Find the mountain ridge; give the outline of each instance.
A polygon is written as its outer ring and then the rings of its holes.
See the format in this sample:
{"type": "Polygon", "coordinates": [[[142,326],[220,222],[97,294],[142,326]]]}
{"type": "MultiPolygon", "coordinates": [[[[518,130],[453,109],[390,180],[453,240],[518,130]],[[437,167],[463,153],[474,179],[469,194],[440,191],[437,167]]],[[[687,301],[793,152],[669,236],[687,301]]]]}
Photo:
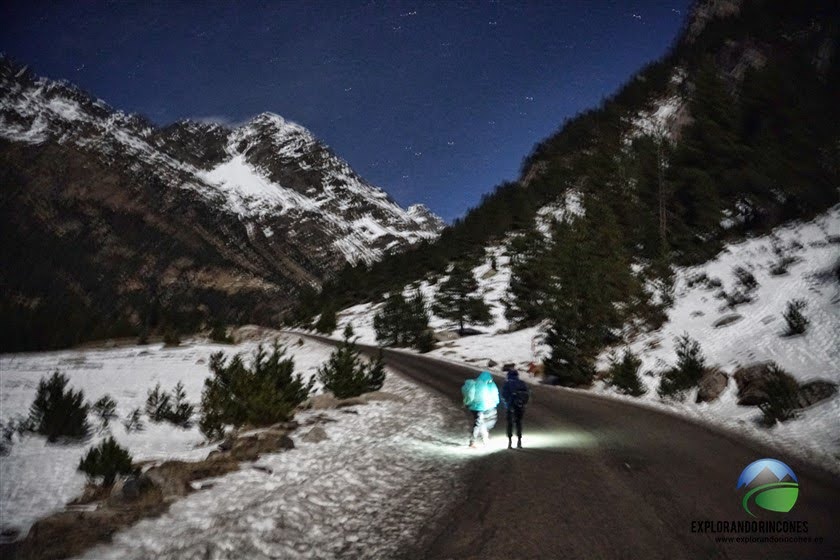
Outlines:
{"type": "Polygon", "coordinates": [[[0,60],[0,177],[5,187],[2,209],[3,237],[20,246],[3,254],[0,282],[5,295],[0,308],[13,319],[4,331],[0,348],[7,350],[71,344],[85,339],[171,330],[191,330],[213,321],[279,323],[300,290],[319,285],[347,263],[371,263],[387,254],[436,237],[443,226],[427,211],[402,209],[382,190],[365,181],[308,130],[273,113],[262,113],[235,129],[186,121],[159,128],[141,116],[124,114],[70,83],[41,78],[4,56],[0,60]],[[52,317],[60,316],[62,302],[72,309],[73,323],[55,337],[45,334],[52,317]],[[61,263],[55,270],[38,260],[42,257],[61,263]]]}

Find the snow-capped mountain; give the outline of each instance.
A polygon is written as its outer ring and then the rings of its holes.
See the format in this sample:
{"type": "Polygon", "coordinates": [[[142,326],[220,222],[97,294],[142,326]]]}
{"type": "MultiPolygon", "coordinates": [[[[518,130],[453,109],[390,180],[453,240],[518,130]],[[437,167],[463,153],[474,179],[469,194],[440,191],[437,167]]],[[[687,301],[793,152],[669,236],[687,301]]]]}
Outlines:
{"type": "Polygon", "coordinates": [[[127,302],[127,293],[141,301],[181,298],[163,295],[178,288],[205,317],[221,314],[231,320],[276,320],[300,287],[317,285],[348,263],[370,262],[439,234],[443,222],[419,204],[404,210],[383,191],[364,180],[305,128],[265,112],[237,129],[185,120],[160,129],[141,117],[120,112],[66,82],[41,78],[3,56],[0,60],[0,157],[4,189],[3,240],[13,240],[19,249],[4,254],[0,278],[10,311],[22,317],[44,312],[62,298],[77,302],[80,320],[109,298],[118,303],[109,320],[124,320],[135,328],[157,314],[127,302]],[[36,254],[55,255],[58,271],[35,259],[36,254]],[[232,303],[245,290],[260,299],[232,303]]]}

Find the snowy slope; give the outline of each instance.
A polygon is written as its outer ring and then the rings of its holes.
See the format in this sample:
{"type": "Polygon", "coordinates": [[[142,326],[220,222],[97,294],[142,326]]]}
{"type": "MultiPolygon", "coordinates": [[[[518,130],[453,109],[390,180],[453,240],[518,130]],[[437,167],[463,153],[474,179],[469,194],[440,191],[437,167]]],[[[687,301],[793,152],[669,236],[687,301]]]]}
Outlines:
{"type": "MultiPolygon", "coordinates": [[[[69,386],[83,391],[87,401],[94,402],[107,393],[117,402],[117,416],[123,420],[135,408],[143,409],[148,391],[158,383],[169,392],[179,381],[183,383],[189,402],[199,402],[204,380],[209,373],[206,363],[213,351],[251,351],[257,344],[249,343],[236,347],[208,344],[169,348],[158,345],[101,350],[84,350],[23,354],[7,354],[0,356],[0,408],[3,422],[26,415],[34,398],[39,380],[59,370],[69,378],[69,386]]],[[[0,491],[3,523],[23,528],[80,494],[85,476],[75,468],[85,450],[107,434],[98,432],[89,442],[75,444],[47,445],[42,437],[26,437],[14,442],[8,455],[0,457],[0,491]]],[[[120,421],[112,422],[109,432],[139,460],[171,457],[201,459],[213,448],[202,447],[203,438],[196,425],[188,429],[176,428],[168,424],[154,424],[144,418],[145,430],[128,434],[120,421]]],[[[300,371],[312,376],[323,354],[307,348],[300,351],[296,365],[300,371]]]]}
{"type": "Polygon", "coordinates": [[[673,362],[675,338],[686,332],[701,343],[704,352],[714,364],[727,371],[751,362],[773,360],[803,382],[820,377],[840,381],[840,285],[832,272],[840,260],[840,207],[836,207],[815,220],[777,228],[772,235],[753,238],[727,247],[714,259],[700,266],[679,269],[676,274],[673,306],[668,312],[669,320],[661,330],[640,337],[630,345],[631,349],[642,357],[644,369],[657,370],[673,362]],[[730,293],[738,288],[734,271],[740,265],[754,274],[759,286],[752,295],[753,301],[730,309],[718,296],[722,289],[730,293]],[[813,324],[803,336],[783,337],[786,325],[782,316],[788,301],[796,298],[808,302],[804,313],[813,324]],[[770,270],[784,257],[796,259],[785,274],[773,275],[770,270]],[[722,288],[713,288],[698,279],[705,278],[721,280],[722,288]],[[736,321],[716,328],[715,321],[730,317],[736,321]]]}
{"type": "MultiPolygon", "coordinates": [[[[386,558],[408,542],[417,542],[422,525],[446,504],[457,488],[457,475],[464,464],[462,418],[439,397],[431,397],[391,372],[383,388],[400,399],[337,410],[300,412],[296,418],[303,426],[291,434],[296,446],[294,450],[262,457],[257,463],[269,471],[247,468],[215,480],[213,488],[198,492],[174,504],[170,511],[160,518],[147,520],[116,535],[113,544],[92,550],[87,558],[176,558],[225,550],[250,551],[249,557],[311,558],[344,555],[361,558],[386,558]],[[301,440],[314,423],[325,428],[328,440],[316,444],[301,440]],[[408,401],[416,414],[402,414],[408,401]]],[[[158,382],[166,389],[183,380],[189,400],[197,403],[207,370],[206,360],[213,351],[251,352],[256,341],[228,347],[198,342],[177,349],[157,346],[10,355],[0,357],[3,419],[27,412],[40,377],[57,368],[69,376],[71,387],[83,389],[89,401],[107,393],[117,399],[119,416],[145,403],[146,392],[158,382]]],[[[80,457],[101,435],[84,444],[48,445],[37,435],[15,440],[8,455],[0,457],[0,501],[3,526],[25,531],[34,520],[60,508],[67,500],[81,493],[84,477],[75,470],[80,457]]],[[[165,424],[156,426],[146,421],[146,431],[127,435],[119,422],[111,430],[118,441],[133,452],[135,460],[173,458],[200,459],[215,447],[203,446],[198,428],[184,430],[165,424]]],[[[309,341],[298,347],[298,337],[279,335],[294,357],[297,371],[309,377],[328,358],[331,348],[309,341]]]]}
{"type": "MultiPolygon", "coordinates": [[[[782,446],[840,472],[840,397],[835,397],[802,411],[798,418],[766,431],[755,424],[760,414],[757,408],[736,405],[736,388],[732,380],[718,402],[694,404],[693,393],[682,403],[661,401],[657,396],[659,373],[675,362],[674,339],[685,333],[699,341],[708,364],[729,373],[741,365],[768,360],[776,361],[801,383],[820,378],[840,384],[840,283],[835,275],[840,262],[840,205],[806,223],[792,223],[776,229],[773,233],[727,246],[716,258],[700,266],[676,269],[674,303],[668,311],[668,320],[659,330],[641,335],[629,347],[643,360],[642,379],[649,391],[640,400],[621,395],[598,381],[592,389],[603,395],[662,408],[782,446]],[[722,289],[732,293],[737,285],[733,270],[739,265],[751,271],[760,285],[752,294],[753,301],[728,310],[723,300],[714,296],[722,289]],[[804,314],[812,321],[804,336],[782,337],[786,325],[782,315],[789,300],[797,298],[808,302],[804,314]],[[793,259],[786,274],[775,275],[770,272],[784,258],[793,259]],[[722,288],[712,288],[700,278],[720,279],[722,288]],[[736,321],[724,326],[713,326],[722,317],[736,321]]],[[[508,333],[509,324],[504,318],[502,300],[509,285],[510,273],[503,247],[488,248],[488,260],[474,270],[486,302],[493,308],[494,323],[488,326],[470,325],[485,333],[441,343],[430,355],[497,371],[506,363],[515,363],[521,371],[545,357],[548,349],[543,343],[544,331],[539,326],[508,333]],[[495,254],[499,272],[491,272],[489,254],[495,254]]],[[[376,343],[371,321],[380,304],[366,303],[338,312],[337,338],[346,324],[350,323],[365,342],[376,343]]],[[[537,217],[547,223],[548,217],[569,218],[580,205],[572,194],[565,203],[544,208],[537,217]]],[[[429,323],[437,330],[453,330],[456,326],[436,316],[429,323]]],[[[437,288],[425,281],[419,285],[428,301],[433,298],[437,288]]],[[[598,360],[599,369],[608,367],[610,351],[605,351],[598,360]]],[[[539,383],[539,378],[526,374],[522,378],[539,383]]]]}

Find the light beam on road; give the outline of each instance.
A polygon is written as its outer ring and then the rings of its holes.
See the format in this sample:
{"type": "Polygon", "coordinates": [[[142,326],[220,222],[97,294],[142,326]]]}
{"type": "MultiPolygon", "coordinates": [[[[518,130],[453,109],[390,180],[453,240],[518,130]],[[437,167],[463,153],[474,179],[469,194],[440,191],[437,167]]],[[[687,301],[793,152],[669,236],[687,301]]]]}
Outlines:
{"type": "Polygon", "coordinates": [[[444,441],[424,442],[419,446],[423,452],[454,458],[461,458],[478,457],[500,452],[513,453],[530,450],[575,449],[581,449],[592,448],[598,445],[597,439],[592,433],[577,430],[565,429],[558,429],[550,431],[528,432],[523,435],[523,449],[507,449],[508,441],[504,433],[498,433],[492,434],[486,446],[480,444],[475,448],[468,447],[466,435],[461,441],[444,441]]]}

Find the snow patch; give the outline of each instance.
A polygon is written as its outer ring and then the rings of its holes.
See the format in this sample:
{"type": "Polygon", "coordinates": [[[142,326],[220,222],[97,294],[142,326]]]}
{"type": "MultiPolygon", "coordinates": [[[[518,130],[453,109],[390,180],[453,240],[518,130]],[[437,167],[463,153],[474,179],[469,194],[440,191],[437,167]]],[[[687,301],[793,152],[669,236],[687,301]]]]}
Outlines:
{"type": "Polygon", "coordinates": [[[198,176],[224,194],[231,210],[239,215],[253,215],[276,211],[279,205],[281,215],[293,208],[299,208],[309,210],[317,210],[317,206],[308,198],[291,189],[287,189],[269,180],[247,162],[244,155],[238,154],[209,171],[197,171],[198,176]]]}

